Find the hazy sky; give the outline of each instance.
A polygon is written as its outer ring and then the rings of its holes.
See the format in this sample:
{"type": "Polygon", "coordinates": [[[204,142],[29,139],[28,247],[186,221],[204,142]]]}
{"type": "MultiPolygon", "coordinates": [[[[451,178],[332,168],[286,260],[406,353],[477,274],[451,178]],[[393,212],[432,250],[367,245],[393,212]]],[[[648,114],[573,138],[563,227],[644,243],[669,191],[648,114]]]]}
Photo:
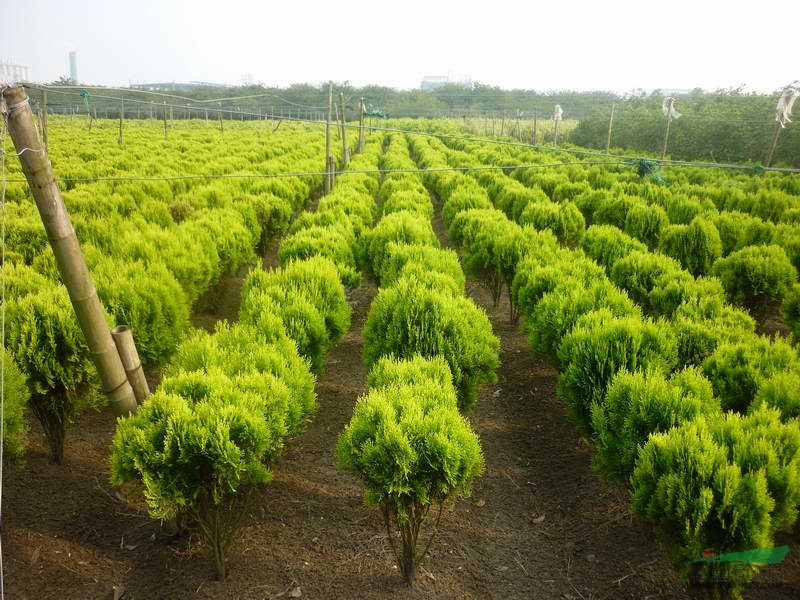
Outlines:
{"type": "Polygon", "coordinates": [[[716,88],[746,85],[748,90],[775,91],[800,77],[797,1],[780,0],[758,3],[704,1],[534,1],[438,2],[434,0],[317,2],[217,0],[141,0],[122,2],[111,0],[0,0],[0,61],[28,65],[32,81],[45,82],[68,74],[68,51],[77,50],[79,80],[84,83],[119,85],[141,82],[194,80],[239,84],[244,74],[251,74],[255,82],[284,86],[296,82],[349,81],[356,85],[371,83],[401,88],[417,88],[424,75],[469,75],[475,81],[508,88],[630,91],[635,88],[716,88]]]}

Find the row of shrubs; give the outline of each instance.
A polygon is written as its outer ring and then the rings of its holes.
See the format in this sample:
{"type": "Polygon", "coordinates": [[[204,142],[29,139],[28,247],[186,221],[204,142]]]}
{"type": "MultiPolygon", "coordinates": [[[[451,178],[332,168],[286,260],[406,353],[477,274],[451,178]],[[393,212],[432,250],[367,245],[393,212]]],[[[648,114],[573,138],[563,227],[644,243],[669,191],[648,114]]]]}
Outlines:
{"type": "MultiPolygon", "coordinates": [[[[269,271],[258,268],[251,271],[244,282],[238,323],[219,323],[214,333],[196,332],[180,346],[158,391],[143,404],[136,416],[120,420],[112,447],[112,480],[117,486],[133,480],[142,486],[152,517],[187,519],[197,523],[213,554],[218,576],[224,579],[227,571],[227,551],[253,493],[271,478],[270,465],[279,453],[287,437],[299,433],[315,409],[314,373],[322,371],[325,354],[350,328],[351,310],[346,298],[345,284],[352,283],[352,258],[358,238],[355,233],[370,225],[361,218],[372,211],[374,185],[363,178],[343,176],[333,193],[325,197],[311,217],[300,215],[279,249],[282,266],[269,271]],[[341,233],[349,252],[331,253],[330,239],[341,233]],[[316,230],[326,230],[330,235],[303,236],[316,230]]],[[[381,144],[373,143],[351,162],[352,169],[375,168],[381,144]]]]}
{"type": "MultiPolygon", "coordinates": [[[[672,536],[671,557],[685,573],[704,548],[713,547],[719,553],[771,546],[777,531],[795,524],[800,497],[800,394],[800,363],[792,347],[754,335],[750,318],[723,304],[721,294],[698,293],[679,302],[671,319],[645,317],[632,296],[614,285],[615,266],[611,277],[579,249],[564,248],[550,231],[533,234],[516,265],[511,291],[522,313],[533,349],[551,357],[560,369],[559,392],[570,406],[572,415],[597,445],[594,465],[608,476],[630,481],[634,509],[667,528],[672,536]]],[[[415,144],[414,151],[424,165],[447,164],[447,153],[428,140],[415,144]]],[[[487,209],[467,210],[474,227],[495,231],[501,218],[487,209]]],[[[458,176],[431,174],[431,184],[447,205],[449,192],[458,176]]]]}
{"type": "MultiPolygon", "coordinates": [[[[214,192],[184,180],[149,182],[111,181],[75,184],[63,193],[100,299],[112,323],[125,323],[133,330],[139,355],[146,366],[161,364],[171,356],[188,330],[190,305],[224,274],[256,260],[256,246],[267,236],[286,230],[290,216],[304,204],[321,179],[286,178],[271,192],[256,189],[256,181],[228,179],[207,184],[214,192]],[[175,198],[197,194],[197,199],[180,211],[173,210],[182,203],[175,198]]],[[[15,183],[14,202],[9,202],[8,253],[6,257],[8,329],[5,342],[12,358],[27,379],[32,411],[42,424],[54,461],[61,462],[67,423],[86,406],[100,406],[106,401],[96,390],[97,376],[33,202],[26,187],[15,183]]],[[[308,147],[284,146],[284,152],[263,163],[248,162],[249,169],[264,167],[271,171],[304,171],[312,168],[308,147]]],[[[24,421],[6,419],[8,458],[19,463],[24,455],[24,421]]],[[[116,162],[109,166],[104,158],[88,176],[123,174],[127,175],[160,176],[174,172],[167,166],[155,171],[152,166],[126,171],[116,162]]],[[[78,140],[55,139],[49,144],[58,175],[69,175],[74,158],[65,160],[59,153],[78,140]]],[[[151,142],[139,147],[130,139],[123,150],[114,145],[113,154],[154,152],[168,166],[165,153],[151,142]]],[[[22,406],[29,400],[25,385],[18,387],[22,394],[8,397],[9,405],[22,406]]],[[[200,166],[214,171],[226,169],[204,155],[197,155],[200,166]]],[[[188,145],[183,160],[203,150],[203,144],[188,145]]],[[[84,152],[102,148],[103,140],[90,138],[84,152]]],[[[321,137],[305,135],[306,146],[320,147],[321,137]]],[[[22,414],[17,408],[5,412],[10,415],[22,414]]]]}
{"type": "MultiPolygon", "coordinates": [[[[521,224],[530,224],[539,229],[550,229],[564,245],[594,246],[600,239],[607,246],[612,239],[626,249],[655,250],[674,261],[654,259],[677,274],[682,281],[691,281],[693,277],[717,277],[730,301],[746,308],[761,320],[768,318],[774,306],[783,302],[783,319],[794,333],[794,340],[800,339],[800,320],[797,316],[800,297],[797,271],[800,267],[800,226],[793,220],[778,224],[721,206],[719,212],[713,201],[700,198],[685,198],[672,192],[675,186],[669,188],[635,180],[634,170],[626,166],[627,174],[616,167],[589,167],[578,162],[560,168],[561,173],[540,169],[516,169],[511,180],[493,171],[480,171],[474,174],[492,197],[496,207],[521,224]],[[613,235],[612,227],[627,235],[613,235]]],[[[534,164],[546,159],[539,155],[522,154],[518,151],[448,140],[448,144],[459,149],[444,148],[449,162],[459,166],[473,166],[481,164],[508,164],[512,159],[509,153],[534,164]]],[[[787,178],[766,180],[776,186],[787,178]]],[[[775,192],[782,197],[792,193],[779,190],[775,192]]],[[[604,257],[609,271],[613,262],[604,257]]]]}
{"type": "MultiPolygon", "coordinates": [[[[382,510],[393,551],[395,547],[391,526],[399,533],[401,543],[395,557],[406,582],[412,584],[418,566],[430,546],[437,525],[424,542],[423,526],[432,509],[438,509],[437,526],[445,502],[470,494],[472,481],[483,472],[484,462],[478,437],[460,412],[475,404],[477,385],[495,380],[499,343],[485,314],[465,296],[463,275],[455,252],[440,248],[430,222],[434,209],[429,195],[416,174],[392,173],[386,177],[379,193],[382,217],[376,226],[363,236],[363,259],[381,286],[372,304],[365,324],[363,358],[368,371],[369,392],[358,400],[351,421],[340,436],[337,449],[339,464],[365,483],[365,502],[382,510]]],[[[414,169],[404,137],[391,136],[380,166],[384,169],[414,169]]]]}

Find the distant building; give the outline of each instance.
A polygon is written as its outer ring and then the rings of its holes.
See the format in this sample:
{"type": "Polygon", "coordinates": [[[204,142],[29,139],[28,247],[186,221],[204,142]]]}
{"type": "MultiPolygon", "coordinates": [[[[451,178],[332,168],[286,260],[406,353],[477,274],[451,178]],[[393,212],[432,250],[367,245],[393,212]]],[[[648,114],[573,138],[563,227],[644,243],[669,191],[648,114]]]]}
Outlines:
{"type": "Polygon", "coordinates": [[[27,66],[2,62],[0,62],[0,82],[5,82],[9,83],[16,82],[29,81],[29,69],[27,66]]]}
{"type": "Polygon", "coordinates": [[[76,84],[78,83],[77,60],[77,55],[76,51],[69,51],[69,64],[70,78],[73,83],[76,84]]]}
{"type": "Polygon", "coordinates": [[[470,89],[473,89],[473,82],[469,76],[464,76],[457,78],[452,78],[449,76],[424,76],[420,86],[422,91],[432,91],[446,85],[454,85],[470,89]]]}

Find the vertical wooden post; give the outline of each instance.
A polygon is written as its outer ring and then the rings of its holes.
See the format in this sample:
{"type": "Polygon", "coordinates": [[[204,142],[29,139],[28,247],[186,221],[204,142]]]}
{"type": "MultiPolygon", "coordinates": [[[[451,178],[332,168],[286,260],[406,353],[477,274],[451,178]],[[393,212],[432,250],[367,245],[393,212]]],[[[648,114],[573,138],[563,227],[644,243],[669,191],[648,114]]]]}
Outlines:
{"type": "Polygon", "coordinates": [[[607,156],[610,152],[610,149],[612,133],[612,129],[615,110],[615,103],[612,103],[608,127],[606,150],[607,156]]]}
{"type": "Polygon", "coordinates": [[[123,131],[124,109],[124,98],[120,98],[119,129],[118,144],[122,147],[123,139],[123,131]]]}
{"type": "Polygon", "coordinates": [[[345,102],[344,96],[343,92],[340,92],[340,96],[341,116],[341,134],[343,150],[342,165],[342,169],[346,169],[349,163],[350,158],[349,153],[350,155],[349,149],[347,145],[346,134],[345,102]]]}
{"type": "Polygon", "coordinates": [[[48,99],[47,90],[43,90],[42,93],[43,118],[42,129],[43,141],[46,150],[49,146],[48,118],[48,99]]]}
{"type": "Polygon", "coordinates": [[[364,127],[365,103],[364,98],[360,98],[359,105],[359,134],[358,151],[359,153],[363,152],[365,145],[365,132],[364,127]]]}
{"type": "Polygon", "coordinates": [[[224,132],[223,126],[222,115],[222,107],[221,102],[218,102],[218,118],[220,133],[224,132]]]}
{"type": "Polygon", "coordinates": [[[554,129],[553,140],[554,146],[558,147],[558,130],[559,120],[555,118],[554,119],[554,129]]]}
{"type": "Polygon", "coordinates": [[[505,120],[506,114],[504,109],[501,119],[499,137],[503,137],[505,120]]]}
{"type": "Polygon", "coordinates": [[[517,136],[518,141],[522,141],[521,129],[521,125],[520,121],[521,117],[521,112],[518,108],[517,111],[517,136]]]}
{"type": "Polygon", "coordinates": [[[163,126],[164,124],[164,136],[165,142],[168,138],[168,133],[167,112],[167,108],[166,101],[164,101],[163,113],[164,121],[163,126]]]}
{"type": "Polygon", "coordinates": [[[332,93],[332,80],[329,84],[326,120],[326,140],[325,163],[326,167],[325,188],[325,194],[330,193],[332,186],[331,152],[331,121],[333,105],[332,93]]]}
{"type": "Polygon", "coordinates": [[[59,189],[49,160],[38,138],[33,122],[33,117],[24,88],[14,87],[1,92],[9,133],[18,152],[26,148],[32,150],[20,153],[19,158],[50,242],[58,267],[89,349],[89,353],[99,373],[104,391],[117,415],[125,415],[136,411],[137,403],[105,319],[104,312],[80,248],[75,232],[59,189]]]}
{"type": "Polygon", "coordinates": [[[533,124],[532,139],[533,137],[532,143],[534,146],[537,145],[537,134],[538,116],[537,112],[534,108],[534,117],[533,124]]]}

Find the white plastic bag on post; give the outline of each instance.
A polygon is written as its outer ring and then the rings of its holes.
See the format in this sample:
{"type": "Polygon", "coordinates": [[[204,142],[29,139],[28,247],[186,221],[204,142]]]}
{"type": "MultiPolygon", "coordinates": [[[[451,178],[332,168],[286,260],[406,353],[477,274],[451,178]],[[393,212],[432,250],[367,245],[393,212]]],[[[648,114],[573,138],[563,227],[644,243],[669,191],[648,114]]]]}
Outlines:
{"type": "Polygon", "coordinates": [[[785,128],[787,123],[791,122],[790,118],[794,102],[800,95],[800,82],[795,82],[784,90],[778,102],[776,109],[776,120],[782,128],[785,128]]]}
{"type": "Polygon", "coordinates": [[[555,105],[554,114],[554,121],[558,121],[562,120],[563,116],[563,110],[558,103],[555,105]]]}
{"type": "Polygon", "coordinates": [[[682,115],[674,108],[675,98],[671,97],[665,97],[662,103],[662,111],[665,117],[668,117],[671,121],[678,118],[682,115]]]}

